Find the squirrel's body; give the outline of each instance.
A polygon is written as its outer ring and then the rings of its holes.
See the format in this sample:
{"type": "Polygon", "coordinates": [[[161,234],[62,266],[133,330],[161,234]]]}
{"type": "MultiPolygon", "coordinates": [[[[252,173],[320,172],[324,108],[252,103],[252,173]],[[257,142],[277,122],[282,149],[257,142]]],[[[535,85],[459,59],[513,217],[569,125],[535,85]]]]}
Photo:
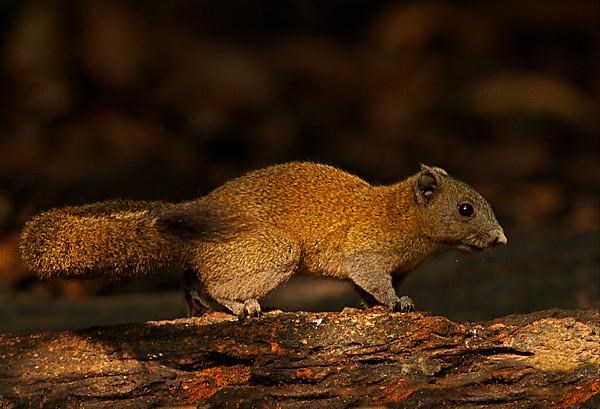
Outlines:
{"type": "Polygon", "coordinates": [[[487,202],[466,184],[451,178],[440,168],[423,167],[420,173],[390,186],[372,186],[363,180],[331,166],[300,162],[292,162],[255,171],[228,182],[202,198],[179,204],[155,202],[111,202],[53,210],[35,217],[26,226],[21,237],[22,256],[28,266],[42,276],[92,276],[102,273],[115,276],[132,275],[179,263],[194,280],[188,283],[188,304],[193,313],[209,308],[213,300],[239,315],[260,313],[257,300],[295,274],[315,274],[350,280],[381,303],[404,310],[413,308],[410,299],[397,297],[391,282],[398,285],[406,274],[438,249],[448,246],[479,249],[496,244],[504,244],[506,239],[487,202]],[[480,214],[477,224],[474,216],[460,216],[455,208],[463,202],[476,203],[480,214]]]}
{"type": "Polygon", "coordinates": [[[419,229],[418,215],[409,205],[411,189],[404,189],[402,184],[374,187],[357,177],[330,166],[310,163],[290,163],[256,171],[231,181],[202,198],[197,202],[220,208],[226,208],[245,220],[261,220],[255,229],[278,229],[297,245],[303,256],[298,270],[304,273],[325,275],[340,278],[348,278],[343,266],[345,257],[356,252],[365,250],[390,252],[390,263],[399,267],[402,261],[417,263],[430,251],[429,246],[419,245],[413,247],[413,241],[418,241],[419,229]]]}

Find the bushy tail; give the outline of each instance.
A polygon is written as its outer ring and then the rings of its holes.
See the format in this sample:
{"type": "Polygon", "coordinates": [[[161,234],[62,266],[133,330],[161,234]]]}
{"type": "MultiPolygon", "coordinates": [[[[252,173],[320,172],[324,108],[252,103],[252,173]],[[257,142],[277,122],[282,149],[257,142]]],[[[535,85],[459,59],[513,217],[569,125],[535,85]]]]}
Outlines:
{"type": "Polygon", "coordinates": [[[110,278],[120,278],[142,274],[170,266],[189,265],[195,241],[225,241],[249,227],[244,221],[229,210],[216,208],[202,199],[193,201],[176,204],[157,202],[127,201],[110,201],[81,206],[54,209],[36,216],[26,223],[20,237],[19,248],[24,265],[42,278],[65,277],[91,277],[106,276],[110,278]]]}
{"type": "Polygon", "coordinates": [[[110,201],[87,205],[54,209],[36,216],[27,222],[21,234],[19,246],[23,263],[31,270],[43,278],[59,277],[91,277],[104,276],[119,278],[141,274],[170,265],[181,262],[185,246],[179,238],[165,233],[157,226],[157,219],[161,213],[175,205],[159,202],[110,201]]]}

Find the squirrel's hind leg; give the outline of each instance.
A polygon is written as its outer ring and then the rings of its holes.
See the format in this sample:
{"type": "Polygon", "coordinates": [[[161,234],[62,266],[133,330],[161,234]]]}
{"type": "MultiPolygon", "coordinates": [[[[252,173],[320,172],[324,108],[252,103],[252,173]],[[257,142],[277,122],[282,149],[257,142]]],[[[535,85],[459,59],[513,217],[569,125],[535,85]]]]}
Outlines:
{"type": "Polygon", "coordinates": [[[287,280],[296,272],[300,259],[300,246],[283,232],[278,229],[263,226],[260,230],[247,231],[233,239],[223,242],[206,242],[201,244],[198,250],[197,267],[201,273],[207,286],[206,290],[214,300],[226,307],[239,317],[254,316],[261,314],[261,310],[258,300],[287,280]]]}
{"type": "Polygon", "coordinates": [[[183,287],[187,310],[187,317],[197,317],[202,315],[208,311],[213,309],[210,302],[209,297],[199,279],[196,271],[190,269],[184,270],[184,283],[183,287]]]}
{"type": "Polygon", "coordinates": [[[241,302],[223,299],[221,303],[240,319],[242,319],[249,317],[257,317],[261,315],[262,311],[259,302],[255,299],[251,299],[241,302]]]}

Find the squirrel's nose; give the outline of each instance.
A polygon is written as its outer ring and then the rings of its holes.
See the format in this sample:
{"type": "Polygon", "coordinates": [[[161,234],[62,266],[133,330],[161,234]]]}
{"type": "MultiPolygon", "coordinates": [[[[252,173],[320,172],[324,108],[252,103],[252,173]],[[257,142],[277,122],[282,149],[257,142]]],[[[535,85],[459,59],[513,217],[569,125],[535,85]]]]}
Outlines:
{"type": "Polygon", "coordinates": [[[505,245],[507,244],[508,240],[502,229],[492,231],[493,243],[494,246],[505,245]]]}

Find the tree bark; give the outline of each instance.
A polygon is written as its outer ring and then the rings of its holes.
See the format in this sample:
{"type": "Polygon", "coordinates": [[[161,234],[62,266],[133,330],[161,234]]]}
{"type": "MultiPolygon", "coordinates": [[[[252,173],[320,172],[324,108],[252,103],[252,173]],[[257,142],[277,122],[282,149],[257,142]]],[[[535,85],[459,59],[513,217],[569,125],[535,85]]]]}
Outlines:
{"type": "Polygon", "coordinates": [[[505,317],[482,323],[455,323],[443,317],[420,313],[398,314],[375,308],[367,311],[348,309],[340,313],[267,313],[261,318],[242,321],[221,313],[213,313],[203,317],[30,335],[0,335],[0,408],[36,407],[135,408],[166,407],[251,407],[330,408],[364,406],[373,407],[463,407],[542,408],[600,407],[600,310],[561,311],[553,310],[505,317]]]}

